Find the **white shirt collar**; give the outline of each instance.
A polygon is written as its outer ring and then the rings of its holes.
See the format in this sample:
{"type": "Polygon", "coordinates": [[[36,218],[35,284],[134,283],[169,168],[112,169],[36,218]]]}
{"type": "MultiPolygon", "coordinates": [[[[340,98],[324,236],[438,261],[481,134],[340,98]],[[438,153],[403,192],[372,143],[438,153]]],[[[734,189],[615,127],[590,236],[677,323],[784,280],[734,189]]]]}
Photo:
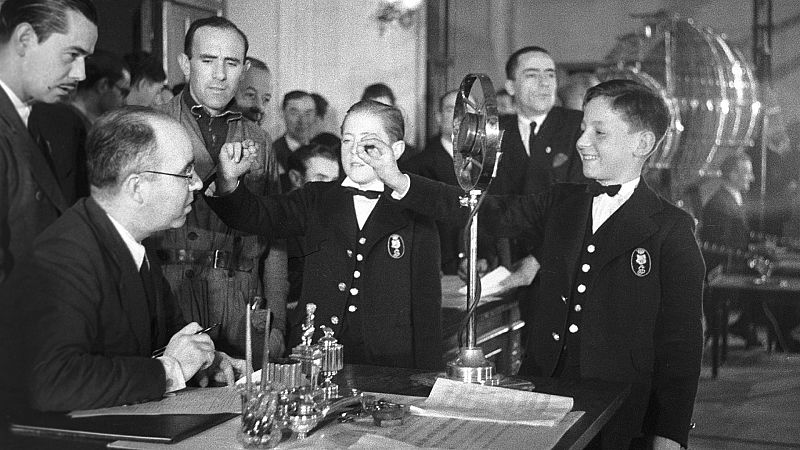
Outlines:
{"type": "Polygon", "coordinates": [[[285,138],[287,143],[287,147],[293,152],[297,150],[298,148],[302,146],[302,143],[293,138],[287,134],[286,133],[285,138]]]}
{"type": "Polygon", "coordinates": [[[346,187],[351,187],[366,191],[367,190],[382,192],[384,191],[385,187],[383,182],[376,178],[370,182],[363,185],[357,183],[351,179],[347,176],[340,185],[346,187]]]}
{"type": "Polygon", "coordinates": [[[623,203],[629,199],[638,185],[640,181],[641,177],[638,177],[634,179],[622,184],[621,185],[619,193],[617,195],[621,197],[623,203]]]}
{"type": "Polygon", "coordinates": [[[12,91],[10,87],[1,80],[0,81],[0,86],[4,91],[11,101],[26,127],[28,126],[28,121],[31,111],[31,106],[22,102],[22,100],[12,91]]]}
{"type": "Polygon", "coordinates": [[[112,215],[106,214],[114,226],[128,248],[131,254],[137,269],[140,269],[145,257],[146,249],[141,243],[137,242],[130,232],[120,223],[111,216],[112,215]]]}
{"type": "Polygon", "coordinates": [[[454,157],[453,152],[453,143],[452,141],[447,139],[443,136],[440,136],[440,141],[442,145],[445,150],[450,156],[452,158],[454,157]]]}

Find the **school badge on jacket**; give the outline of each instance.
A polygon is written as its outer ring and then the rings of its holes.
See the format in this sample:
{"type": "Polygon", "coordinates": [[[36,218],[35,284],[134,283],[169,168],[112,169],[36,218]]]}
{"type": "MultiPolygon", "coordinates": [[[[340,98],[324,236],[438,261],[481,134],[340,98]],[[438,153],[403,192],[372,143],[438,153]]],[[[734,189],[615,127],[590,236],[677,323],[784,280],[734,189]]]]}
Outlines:
{"type": "Polygon", "coordinates": [[[396,259],[400,259],[404,255],[405,251],[405,245],[403,239],[400,235],[396,234],[392,234],[389,238],[387,244],[387,249],[390,257],[396,259]]]}
{"type": "Polygon", "coordinates": [[[634,274],[639,277],[643,277],[649,274],[651,270],[651,258],[649,253],[646,249],[642,248],[637,248],[632,252],[631,259],[631,268],[634,274]]]}

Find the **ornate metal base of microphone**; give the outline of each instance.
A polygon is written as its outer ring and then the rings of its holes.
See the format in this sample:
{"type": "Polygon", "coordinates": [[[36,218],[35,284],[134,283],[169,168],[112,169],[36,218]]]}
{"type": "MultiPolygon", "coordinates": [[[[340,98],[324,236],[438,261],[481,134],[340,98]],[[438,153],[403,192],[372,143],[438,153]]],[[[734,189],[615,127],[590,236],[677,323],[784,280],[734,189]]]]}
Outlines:
{"type": "Polygon", "coordinates": [[[481,348],[472,348],[462,347],[457,358],[449,362],[447,368],[447,377],[450,379],[470,383],[474,383],[495,386],[499,384],[500,379],[495,373],[495,368],[494,364],[486,359],[481,348]]]}

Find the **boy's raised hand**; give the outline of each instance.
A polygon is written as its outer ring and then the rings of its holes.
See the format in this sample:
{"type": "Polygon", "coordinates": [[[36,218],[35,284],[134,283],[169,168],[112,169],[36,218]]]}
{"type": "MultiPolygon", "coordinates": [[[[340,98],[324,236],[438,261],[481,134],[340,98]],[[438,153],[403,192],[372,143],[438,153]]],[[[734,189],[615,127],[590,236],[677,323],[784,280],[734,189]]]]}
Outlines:
{"type": "Polygon", "coordinates": [[[217,181],[217,195],[223,195],[232,192],[236,188],[239,178],[245,174],[252,168],[257,168],[259,164],[257,160],[258,150],[258,146],[253,140],[245,140],[241,142],[232,142],[223,144],[220,150],[217,181]]]}
{"type": "Polygon", "coordinates": [[[395,191],[404,192],[408,189],[407,183],[407,179],[398,168],[396,160],[400,156],[393,148],[374,135],[367,135],[360,140],[356,148],[356,155],[367,164],[372,167],[378,177],[386,186],[395,191]]]}

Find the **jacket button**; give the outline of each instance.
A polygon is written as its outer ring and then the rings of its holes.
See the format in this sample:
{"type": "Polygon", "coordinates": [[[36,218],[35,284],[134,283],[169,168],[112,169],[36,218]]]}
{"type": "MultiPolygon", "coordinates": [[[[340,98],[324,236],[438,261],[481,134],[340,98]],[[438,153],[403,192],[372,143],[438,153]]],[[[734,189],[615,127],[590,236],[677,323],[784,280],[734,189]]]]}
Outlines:
{"type": "Polygon", "coordinates": [[[357,261],[363,261],[363,255],[361,254],[357,254],[356,257],[357,261]]]}
{"type": "Polygon", "coordinates": [[[340,282],[338,285],[338,287],[339,291],[344,292],[346,288],[346,284],[344,282],[340,282]]]}
{"type": "Polygon", "coordinates": [[[546,155],[547,154],[550,154],[552,151],[551,147],[548,146],[545,150],[546,155]]]}
{"type": "Polygon", "coordinates": [[[339,321],[339,320],[338,316],[331,316],[330,321],[333,325],[338,325],[339,321]]]}
{"type": "Polygon", "coordinates": [[[361,243],[362,245],[366,243],[366,239],[365,237],[361,237],[361,239],[360,237],[358,241],[360,245],[361,243]]]}
{"type": "Polygon", "coordinates": [[[356,305],[351,305],[348,307],[348,311],[352,313],[357,311],[357,309],[358,309],[356,305]]]}
{"type": "Polygon", "coordinates": [[[576,312],[580,312],[582,309],[581,305],[580,304],[576,304],[574,307],[574,311],[576,312]]]}
{"type": "Polygon", "coordinates": [[[192,231],[188,233],[188,239],[191,240],[195,240],[198,238],[198,234],[197,233],[192,231]]]}
{"type": "Polygon", "coordinates": [[[579,284],[577,288],[578,293],[584,293],[586,290],[586,286],[583,284],[579,284]]]}
{"type": "Polygon", "coordinates": [[[553,337],[554,341],[559,341],[560,339],[560,335],[557,333],[553,332],[552,335],[552,339],[553,337]]]}
{"type": "Polygon", "coordinates": [[[575,333],[579,330],[578,326],[575,324],[571,324],[569,327],[569,332],[574,334],[575,333]]]}
{"type": "Polygon", "coordinates": [[[587,252],[592,253],[594,253],[596,249],[595,245],[591,244],[587,246],[587,252]]]}
{"type": "Polygon", "coordinates": [[[185,272],[185,277],[190,279],[194,277],[195,273],[194,270],[190,269],[187,269],[185,272]]]}
{"type": "Polygon", "coordinates": [[[357,288],[351,288],[350,291],[349,291],[352,296],[358,295],[359,291],[357,288]]]}
{"type": "Polygon", "coordinates": [[[356,278],[360,278],[361,274],[360,271],[356,270],[355,272],[354,270],[353,277],[356,278]]]}
{"type": "Polygon", "coordinates": [[[41,201],[43,196],[41,191],[39,191],[37,190],[34,195],[34,196],[37,201],[41,201]]]}
{"type": "Polygon", "coordinates": [[[583,264],[581,268],[582,272],[585,272],[583,273],[589,272],[589,271],[591,267],[589,264],[583,264]]]}

